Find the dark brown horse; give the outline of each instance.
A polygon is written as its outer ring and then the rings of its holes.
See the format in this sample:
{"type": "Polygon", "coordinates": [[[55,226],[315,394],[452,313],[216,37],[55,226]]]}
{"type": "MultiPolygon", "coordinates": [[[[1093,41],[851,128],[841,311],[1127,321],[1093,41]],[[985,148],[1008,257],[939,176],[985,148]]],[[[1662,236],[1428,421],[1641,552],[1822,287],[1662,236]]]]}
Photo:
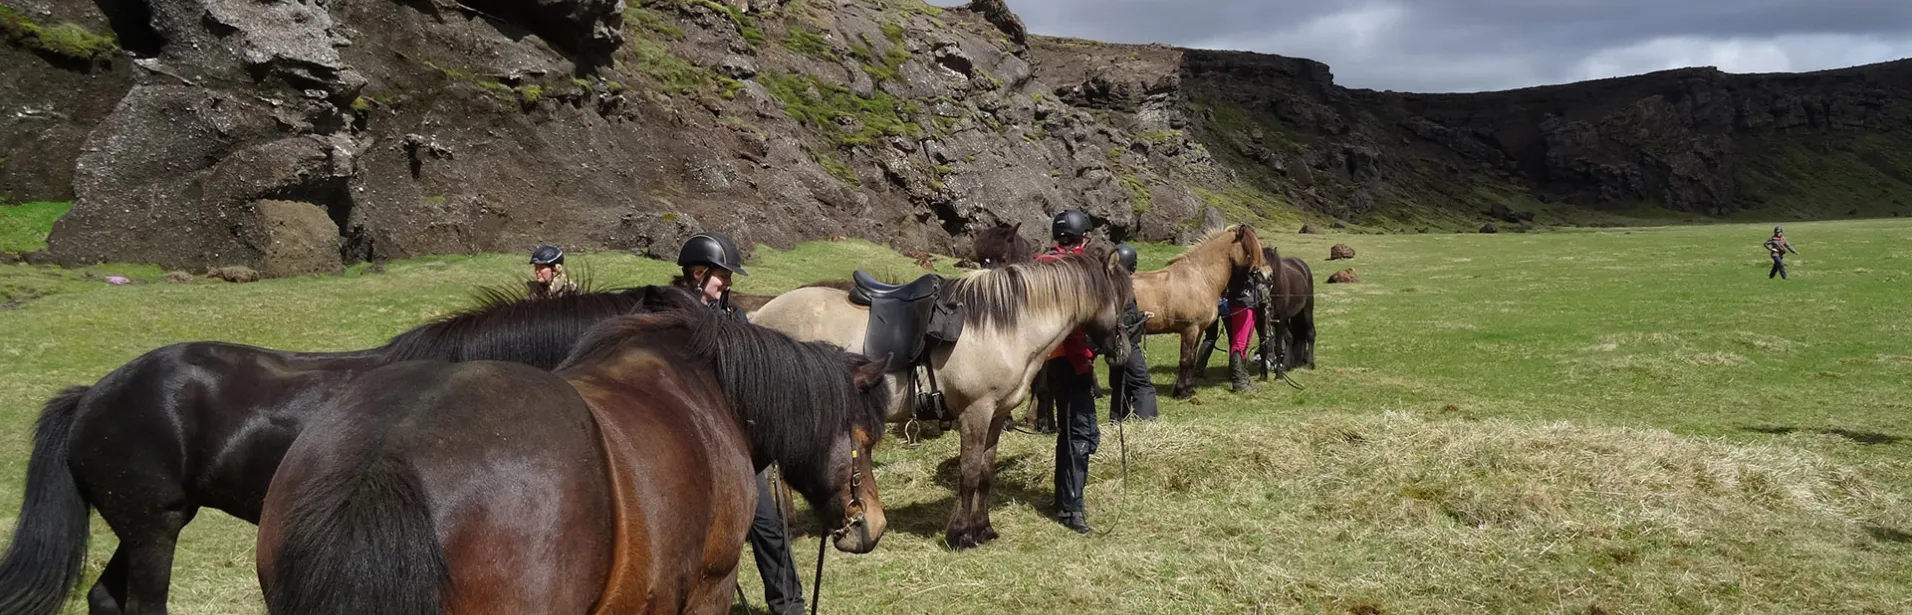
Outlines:
{"type": "Polygon", "coordinates": [[[1314,319],[1315,295],[1311,268],[1304,260],[1294,257],[1281,257],[1274,247],[1264,247],[1264,253],[1267,306],[1266,312],[1257,316],[1269,323],[1279,361],[1277,369],[1282,372],[1304,365],[1310,369],[1315,369],[1314,350],[1316,331],[1314,319]]]}
{"type": "Polygon", "coordinates": [[[875,547],[886,527],[870,461],[890,401],[883,365],[822,342],[800,343],[783,334],[696,309],[619,318],[596,327],[555,373],[503,362],[406,362],[383,367],[340,389],[288,451],[266,499],[257,547],[257,572],[273,615],[492,613],[575,615],[591,613],[723,613],[728,606],[756,498],[754,475],[772,462],[813,508],[841,551],[864,554],[875,547]]]}
{"type": "Polygon", "coordinates": [[[164,613],[176,538],[202,507],[214,508],[256,524],[267,487],[280,460],[312,411],[360,374],[395,360],[511,360],[547,370],[557,366],[588,327],[616,315],[694,306],[690,295],[660,286],[532,300],[506,292],[486,292],[481,307],[406,331],[378,349],[331,353],[290,352],[222,342],[191,342],[165,346],[131,360],[90,387],[73,387],[50,400],[38,422],[19,521],[0,567],[0,613],[38,615],[56,612],[79,578],[89,536],[89,509],[97,510],[121,541],[89,595],[93,613],[164,613]]]}
{"type": "Polygon", "coordinates": [[[1021,222],[1011,225],[1004,224],[979,232],[973,243],[973,259],[984,268],[999,268],[1011,264],[1031,262],[1039,249],[1020,234],[1021,222]]]}

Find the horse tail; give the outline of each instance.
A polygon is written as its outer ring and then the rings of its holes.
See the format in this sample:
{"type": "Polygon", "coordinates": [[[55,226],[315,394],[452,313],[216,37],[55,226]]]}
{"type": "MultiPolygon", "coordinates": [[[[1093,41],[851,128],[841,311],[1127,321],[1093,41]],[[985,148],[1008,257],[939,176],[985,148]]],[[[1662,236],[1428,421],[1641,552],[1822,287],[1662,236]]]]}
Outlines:
{"type": "Polygon", "coordinates": [[[47,402],[35,429],[34,445],[28,463],[23,503],[12,541],[0,563],[0,613],[38,615],[57,613],[72,589],[77,586],[87,551],[91,510],[68,466],[69,439],[82,399],[91,387],[77,386],[66,389],[47,402]]]}
{"type": "Polygon", "coordinates": [[[274,615],[441,615],[450,582],[449,566],[416,472],[402,460],[380,455],[347,471],[328,473],[296,489],[280,530],[278,550],[270,569],[260,571],[271,579],[265,596],[268,612],[274,615]]]}

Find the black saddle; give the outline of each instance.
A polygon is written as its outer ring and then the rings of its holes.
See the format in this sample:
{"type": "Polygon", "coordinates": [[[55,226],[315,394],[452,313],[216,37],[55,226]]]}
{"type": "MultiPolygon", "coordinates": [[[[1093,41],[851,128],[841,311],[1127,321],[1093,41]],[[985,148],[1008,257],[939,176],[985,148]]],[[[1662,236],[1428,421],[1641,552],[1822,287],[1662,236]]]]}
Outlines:
{"type": "Polygon", "coordinates": [[[942,277],[935,274],[927,274],[909,283],[899,285],[880,282],[861,270],[855,270],[853,274],[854,286],[849,298],[857,305],[870,306],[877,300],[887,300],[908,303],[915,302],[935,296],[941,285],[942,277]]]}
{"type": "Polygon", "coordinates": [[[931,340],[954,343],[961,332],[962,319],[958,305],[937,300],[944,278],[935,274],[927,274],[907,284],[898,285],[879,282],[860,269],[853,272],[854,286],[848,297],[855,304],[870,307],[870,312],[863,352],[868,357],[889,357],[886,372],[902,372],[917,364],[931,340]]]}

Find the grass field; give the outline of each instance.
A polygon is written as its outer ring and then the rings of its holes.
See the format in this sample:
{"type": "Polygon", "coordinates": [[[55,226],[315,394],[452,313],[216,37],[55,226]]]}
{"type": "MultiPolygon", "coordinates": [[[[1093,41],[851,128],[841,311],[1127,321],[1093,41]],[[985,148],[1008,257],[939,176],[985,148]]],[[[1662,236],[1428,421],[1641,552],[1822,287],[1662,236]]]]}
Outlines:
{"type": "MultiPolygon", "coordinates": [[[[1244,396],[1227,392],[1220,355],[1194,401],[1163,400],[1164,421],[1126,429],[1129,474],[1121,476],[1117,431],[1105,427],[1087,497],[1098,535],[1080,537],[1049,521],[1053,439],[1005,434],[993,517],[1004,538],[975,551],[952,553],[939,543],[953,499],[955,437],[883,442],[877,476],[892,525],[876,553],[830,556],[821,606],[832,613],[1912,613],[1912,238],[1912,221],[1789,223],[1797,249],[1789,282],[1766,279],[1765,226],[1736,225],[1492,235],[1268,236],[1284,253],[1309,259],[1319,281],[1341,266],[1357,267],[1362,283],[1319,286],[1320,369],[1297,374],[1305,392],[1272,382],[1244,396]],[[1330,243],[1350,242],[1359,256],[1347,264],[1325,261],[1330,243]]],[[[523,268],[519,255],[429,258],[390,264],[384,272],[236,284],[159,284],[157,270],[132,266],[76,271],[0,266],[0,287],[19,307],[0,310],[0,516],[17,510],[31,424],[45,398],[68,384],[90,382],[148,349],[179,340],[218,339],[309,351],[366,347],[425,319],[464,306],[473,284],[513,283],[523,268]],[[96,278],[109,270],[140,283],[113,287],[96,278]]],[[[173,613],[261,613],[251,562],[252,526],[206,512],[183,535],[172,599],[173,613]]],[[[848,241],[757,253],[742,291],[773,292],[863,266],[896,277],[913,269],[908,259],[868,244],[848,241]]],[[[630,285],[664,280],[671,266],[621,255],[572,256],[595,280],[630,285]]],[[[1152,337],[1146,349],[1162,390],[1173,380],[1173,338],[1152,337]]],[[[114,540],[97,520],[89,571],[97,572],[114,540]]],[[[795,546],[808,591],[816,541],[807,533],[795,546]]],[[[1158,267],[1176,248],[1146,245],[1142,266],[1158,267]]],[[[752,604],[763,602],[746,550],[743,578],[752,604]]]]}

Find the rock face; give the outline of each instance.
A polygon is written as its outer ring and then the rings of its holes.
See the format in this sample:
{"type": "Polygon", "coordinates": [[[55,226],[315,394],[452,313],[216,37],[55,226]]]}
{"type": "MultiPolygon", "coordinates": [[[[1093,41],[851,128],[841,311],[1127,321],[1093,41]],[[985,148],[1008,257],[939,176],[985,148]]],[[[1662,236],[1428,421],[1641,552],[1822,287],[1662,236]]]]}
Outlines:
{"type": "Polygon", "coordinates": [[[1766,207],[1807,212],[1896,211],[1912,196],[1912,63],[1798,75],[1730,76],[1702,69],[1512,92],[1433,96],[1340,89],[1325,65],[1297,58],[1034,37],[1001,0],[945,10],[905,0],[836,3],[673,0],[480,0],[450,4],[371,0],[0,0],[22,3],[0,49],[0,200],[75,199],[48,242],[59,262],[139,261],[188,270],[239,264],[273,275],[329,270],[351,262],[442,253],[524,250],[543,242],[669,257],[691,233],[723,230],[747,246],[858,236],[908,251],[960,253],[973,233],[1005,223],[1037,228],[1065,207],[1088,211],[1110,240],[1184,241],[1215,223],[1264,220],[1300,208],[1356,231],[1475,228],[1486,219],[1530,225],[1538,213],[1584,206],[1615,210],[1642,204],[1707,214],[1766,207]],[[20,22],[111,31],[117,44],[49,51],[20,22]],[[337,239],[321,241],[320,211],[337,239]]]}

